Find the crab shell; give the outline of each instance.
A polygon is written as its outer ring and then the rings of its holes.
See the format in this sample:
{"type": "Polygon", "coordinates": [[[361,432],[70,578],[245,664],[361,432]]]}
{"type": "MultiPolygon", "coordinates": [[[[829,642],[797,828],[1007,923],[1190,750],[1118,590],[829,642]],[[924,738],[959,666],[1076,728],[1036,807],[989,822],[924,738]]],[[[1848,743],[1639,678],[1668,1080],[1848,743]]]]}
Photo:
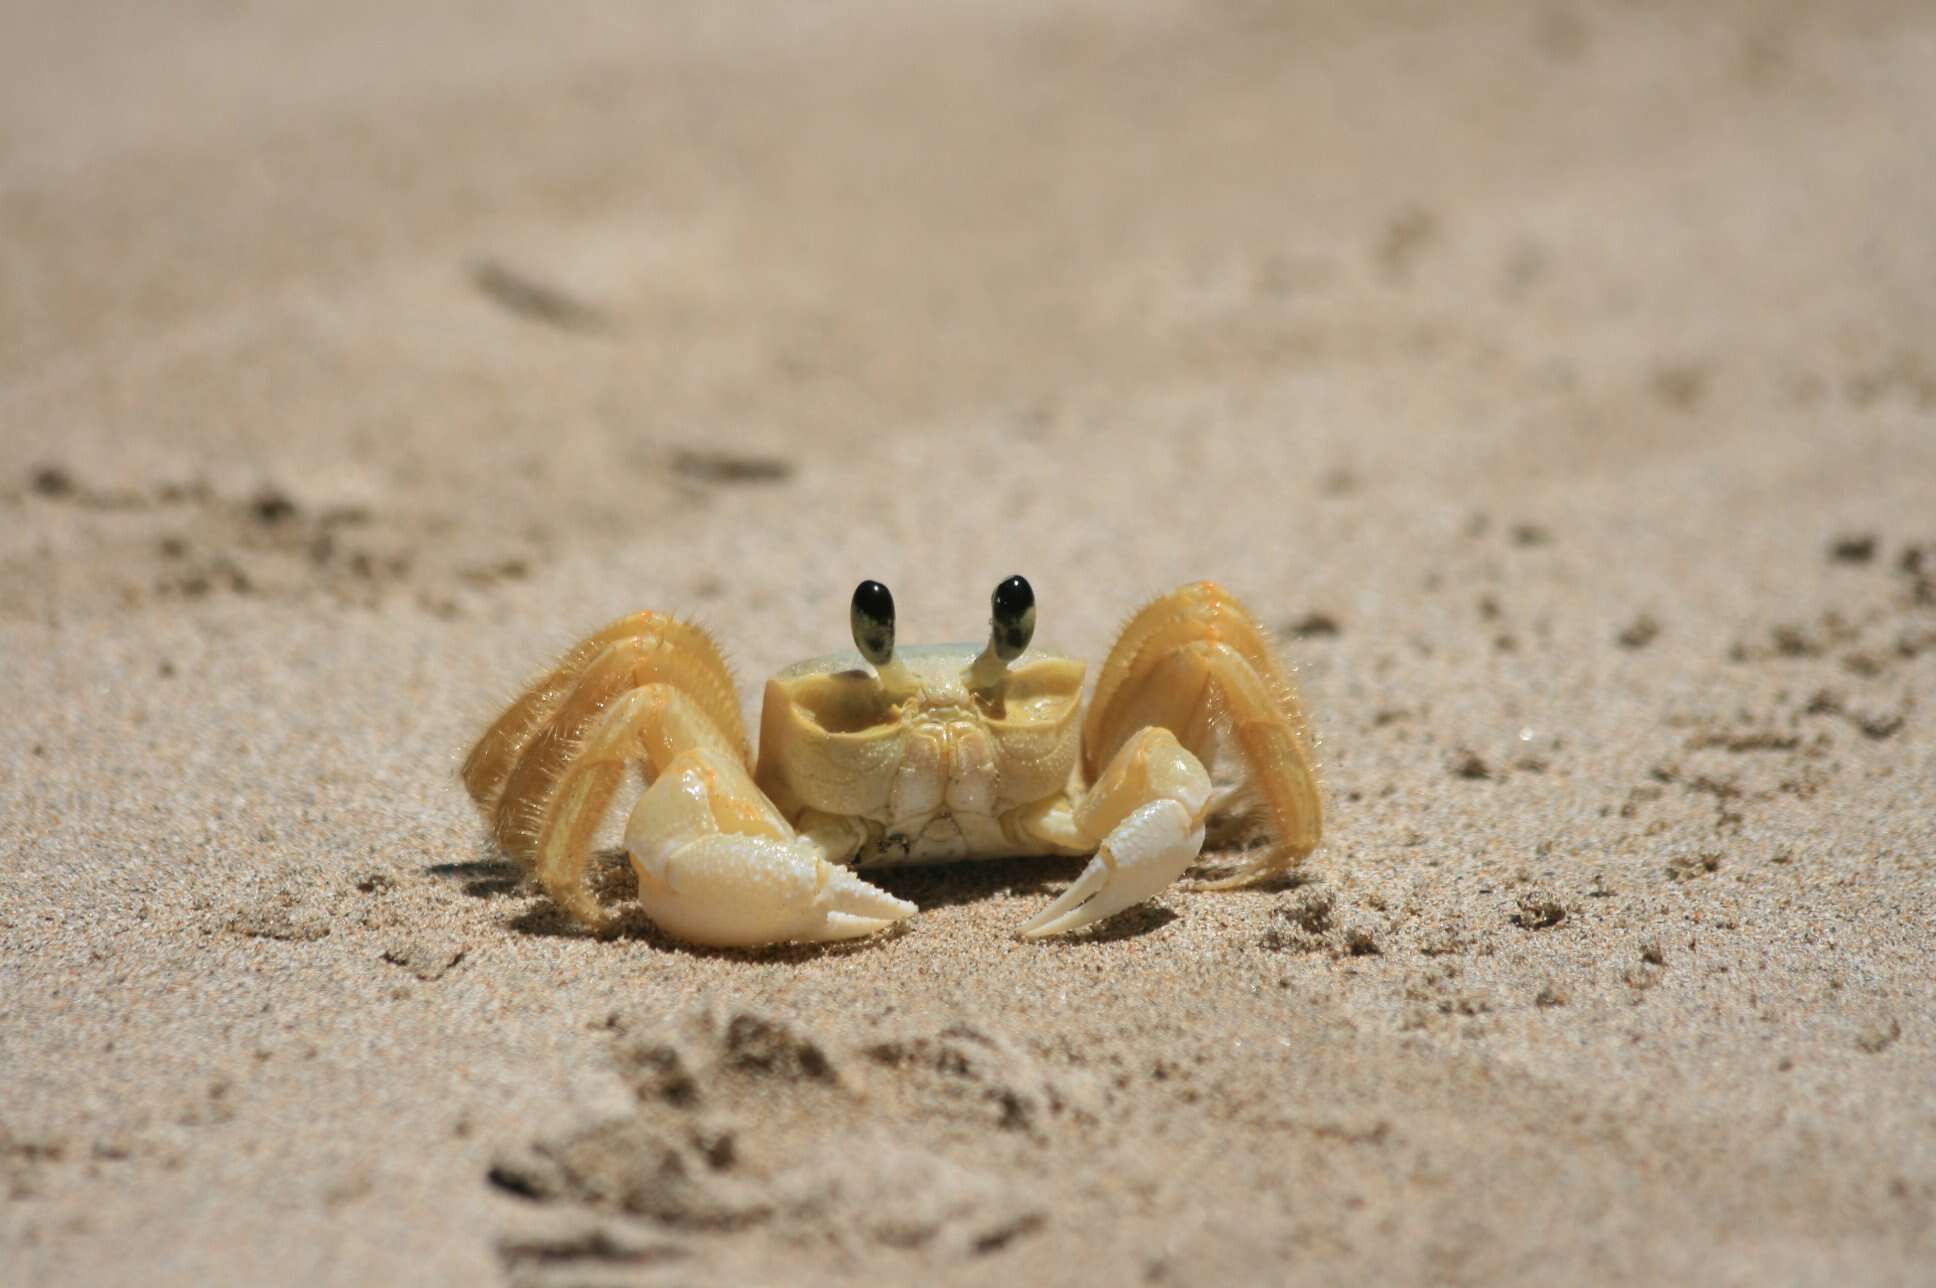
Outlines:
{"type": "Polygon", "coordinates": [[[1033,648],[1010,664],[998,697],[973,692],[969,677],[981,645],[956,643],[903,648],[895,654],[913,691],[891,694],[857,653],[849,651],[798,662],[775,675],[766,686],[761,723],[758,784],[789,819],[800,820],[804,812],[860,821],[868,831],[852,863],[860,867],[1040,853],[1043,845],[1019,835],[1006,821],[1017,808],[1042,803],[1067,790],[1080,760],[1084,662],[1033,648]]]}

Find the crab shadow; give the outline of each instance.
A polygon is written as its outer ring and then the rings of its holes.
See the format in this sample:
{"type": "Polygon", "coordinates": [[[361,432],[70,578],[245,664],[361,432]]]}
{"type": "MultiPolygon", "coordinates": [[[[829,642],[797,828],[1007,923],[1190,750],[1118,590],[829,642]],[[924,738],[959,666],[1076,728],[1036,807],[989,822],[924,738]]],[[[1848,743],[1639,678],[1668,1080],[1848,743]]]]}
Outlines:
{"type": "MultiPolygon", "coordinates": [[[[859,939],[816,944],[791,943],[750,949],[717,948],[689,944],[664,932],[636,906],[637,881],[623,850],[596,853],[587,877],[594,897],[612,916],[604,929],[589,929],[544,896],[516,862],[500,856],[428,866],[428,875],[458,882],[462,893],[477,899],[525,898],[527,905],[499,922],[505,929],[533,937],[637,942],[664,951],[746,962],[792,962],[865,953],[893,943],[914,931],[918,922],[903,922],[882,933],[859,939]]],[[[886,891],[915,903],[922,911],[983,902],[1003,896],[1031,899],[1053,897],[1080,873],[1087,859],[1040,857],[869,869],[862,875],[886,891]]],[[[1172,909],[1145,904],[1134,907],[1077,932],[1055,938],[1052,943],[1065,948],[1122,941],[1155,932],[1179,918],[1172,909]]]]}
{"type": "Polygon", "coordinates": [[[1041,857],[921,864],[861,869],[858,875],[891,894],[912,901],[924,910],[983,902],[999,896],[1039,897],[1057,892],[1080,873],[1087,859],[1041,857]]]}
{"type": "Polygon", "coordinates": [[[1041,941],[1048,946],[1065,950],[1137,939],[1162,929],[1179,919],[1178,913],[1163,905],[1146,903],[1132,907],[1075,932],[1051,937],[1041,941]]]}
{"type": "MultiPolygon", "coordinates": [[[[1046,899],[1058,894],[1083,871],[1087,858],[1035,857],[1003,860],[982,860],[952,864],[922,865],[868,870],[863,874],[874,884],[927,910],[939,907],[978,903],[1002,896],[1046,899]]],[[[1121,941],[1145,936],[1179,919],[1177,913],[1160,905],[1140,904],[1073,933],[1053,937],[1043,942],[1051,947],[1070,948],[1121,941]]]]}
{"type": "Polygon", "coordinates": [[[463,893],[476,898],[496,898],[517,895],[525,888],[524,873],[514,862],[500,857],[472,861],[434,864],[425,869],[427,874],[442,879],[453,879],[460,882],[463,893]]]}
{"type": "MultiPolygon", "coordinates": [[[[1263,894],[1284,893],[1318,881],[1317,874],[1298,868],[1293,868],[1260,875],[1232,888],[1237,891],[1263,894]]],[[[1233,856],[1219,855],[1206,860],[1203,866],[1191,870],[1184,879],[1185,885],[1215,882],[1240,875],[1243,867],[1232,860],[1233,856]]],[[[1204,893],[1214,893],[1206,889],[1204,893]]]]}
{"type": "Polygon", "coordinates": [[[507,930],[533,937],[637,942],[662,951],[749,962],[789,962],[872,951],[903,936],[906,924],[867,938],[819,944],[781,944],[748,950],[699,946],[674,938],[655,925],[636,905],[636,877],[622,848],[595,853],[587,877],[593,896],[612,916],[609,925],[597,930],[586,927],[545,896],[520,865],[490,849],[478,860],[430,865],[428,875],[457,882],[463,894],[485,900],[520,898],[526,905],[498,922],[507,930]]]}
{"type": "Polygon", "coordinates": [[[501,923],[509,930],[538,937],[639,943],[657,951],[728,961],[752,963],[791,963],[861,954],[879,949],[907,934],[906,922],[866,938],[820,943],[789,943],[750,948],[727,948],[692,944],[667,934],[635,907],[613,909],[612,922],[597,932],[582,925],[556,905],[546,899],[501,923]]]}

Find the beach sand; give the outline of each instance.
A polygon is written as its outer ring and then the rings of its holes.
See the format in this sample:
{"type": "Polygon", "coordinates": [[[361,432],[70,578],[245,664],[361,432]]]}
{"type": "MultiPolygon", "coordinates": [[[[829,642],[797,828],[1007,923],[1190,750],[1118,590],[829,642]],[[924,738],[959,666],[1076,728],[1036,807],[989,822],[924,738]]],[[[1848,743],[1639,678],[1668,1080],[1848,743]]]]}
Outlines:
{"type": "Polygon", "coordinates": [[[8,1284],[1633,1282],[1929,1283],[1936,1242],[1936,14],[1927,5],[597,4],[16,5],[0,16],[0,1280],[8,1284]],[[1089,933],[1025,945],[1012,932],[1080,870],[1069,861],[967,863],[882,877],[923,910],[904,932],[833,949],[693,952],[638,924],[607,941],[582,934],[491,848],[454,771],[484,721],[575,637],[641,607],[695,615],[731,650],[749,712],[773,668],[847,645],[847,595],[862,576],[894,587],[905,641],[977,637],[995,581],[1021,570],[1038,592],[1038,640],[1099,660],[1127,612],[1183,580],[1218,578],[1280,636],[1323,739],[1327,838],[1291,880],[1224,894],[1181,887],[1089,933]]]}

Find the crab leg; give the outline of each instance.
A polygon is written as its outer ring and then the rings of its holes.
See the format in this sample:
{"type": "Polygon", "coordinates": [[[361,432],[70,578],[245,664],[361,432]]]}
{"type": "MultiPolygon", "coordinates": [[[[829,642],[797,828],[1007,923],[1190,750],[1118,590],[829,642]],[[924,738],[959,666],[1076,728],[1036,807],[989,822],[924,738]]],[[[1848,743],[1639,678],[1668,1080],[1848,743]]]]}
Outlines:
{"type": "Polygon", "coordinates": [[[1166,888],[1197,858],[1203,842],[1205,817],[1211,793],[1211,780],[1201,761],[1166,727],[1145,727],[1125,742],[1073,814],[1075,831],[1095,855],[1077,879],[1059,898],[1019,930],[1024,938],[1038,938],[1080,928],[1137,904],[1166,888]]]}
{"type": "MultiPolygon", "coordinates": [[[[580,733],[592,714],[624,689],[653,681],[674,683],[692,695],[717,728],[735,743],[743,760],[749,752],[732,679],[718,646],[701,627],[649,611],[619,619],[572,648],[557,665],[507,708],[472,748],[461,771],[468,791],[481,807],[491,811],[503,795],[517,795],[508,784],[534,740],[562,727],[580,733]]],[[[571,737],[555,732],[553,736],[567,746],[571,737]]]]}
{"type": "MultiPolygon", "coordinates": [[[[508,852],[522,857],[532,853],[542,821],[542,806],[593,732],[627,701],[630,694],[656,685],[682,694],[682,702],[651,727],[660,730],[656,768],[662,768],[673,752],[691,745],[718,747],[744,758],[746,746],[736,703],[729,690],[715,692],[717,651],[673,643],[670,636],[644,635],[623,637],[601,648],[574,676],[571,687],[543,716],[537,728],[521,731],[515,740],[517,753],[506,768],[500,768],[512,739],[495,728],[478,743],[467,778],[480,804],[488,811],[495,836],[508,852]]],[[[516,708],[498,722],[511,721],[516,708]]]]}
{"type": "Polygon", "coordinates": [[[1322,811],[1313,738],[1295,687],[1258,625],[1238,601],[1213,583],[1200,581],[1158,599],[1132,619],[1105,663],[1085,726],[1085,749],[1091,773],[1139,730],[1155,724],[1173,730],[1199,760],[1209,762],[1222,735],[1232,737],[1248,772],[1247,786],[1260,799],[1278,843],[1232,881],[1244,881],[1262,872],[1289,867],[1315,849],[1321,835],[1322,811]]]}
{"type": "Polygon", "coordinates": [[[1085,723],[1085,748],[1092,777],[1136,725],[1125,723],[1123,706],[1117,700],[1119,691],[1138,688],[1152,667],[1184,644],[1197,640],[1224,643],[1253,670],[1275,706],[1301,743],[1314,742],[1294,684],[1262,629],[1241,602],[1215,582],[1205,580],[1187,585],[1152,600],[1125,625],[1103,666],[1085,723]]]}
{"type": "Polygon", "coordinates": [[[499,834],[507,851],[531,864],[535,878],[551,896],[589,926],[602,926],[607,918],[584,884],[591,844],[629,765],[642,762],[651,777],[664,773],[681,754],[701,747],[731,759],[731,742],[684,691],[667,684],[649,684],[617,695],[586,724],[574,730],[575,738],[560,751],[556,767],[544,761],[552,752],[553,730],[545,730],[525,754],[511,780],[514,787],[529,776],[530,793],[508,791],[498,805],[499,834]]]}
{"type": "Polygon", "coordinates": [[[829,863],[819,842],[796,835],[736,760],[715,750],[691,750],[676,757],[642,797],[627,822],[626,845],[638,876],[640,901],[654,922],[677,937],[699,944],[746,947],[792,940],[827,941],[864,936],[914,914],[915,905],[883,892],[845,868],[829,863]]]}

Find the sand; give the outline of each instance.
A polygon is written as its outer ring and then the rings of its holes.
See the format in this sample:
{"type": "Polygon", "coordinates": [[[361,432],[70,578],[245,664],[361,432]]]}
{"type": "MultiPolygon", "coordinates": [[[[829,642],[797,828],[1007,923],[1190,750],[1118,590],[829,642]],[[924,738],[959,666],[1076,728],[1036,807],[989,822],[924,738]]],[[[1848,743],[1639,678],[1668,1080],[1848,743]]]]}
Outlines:
{"type": "Polygon", "coordinates": [[[1936,12],[1899,5],[419,5],[13,6],[0,20],[0,1280],[8,1284],[963,1282],[1927,1282],[1936,1257],[1936,148],[1936,12]],[[454,770],[484,720],[576,635],[644,606],[697,615],[728,643],[751,711],[766,672],[846,643],[846,596],[867,575],[896,589],[904,641],[975,636],[994,582],[1022,570],[1037,588],[1040,640],[1096,658],[1145,596],[1208,575],[1245,596],[1297,666],[1324,745],[1327,841],[1291,881],[1227,894],[1182,889],[1067,942],[1020,944],[1011,932],[1079,870],[1055,860],[958,865],[883,878],[924,910],[907,931],[835,950],[692,952],[637,924],[611,941],[582,935],[488,846],[454,770]]]}

